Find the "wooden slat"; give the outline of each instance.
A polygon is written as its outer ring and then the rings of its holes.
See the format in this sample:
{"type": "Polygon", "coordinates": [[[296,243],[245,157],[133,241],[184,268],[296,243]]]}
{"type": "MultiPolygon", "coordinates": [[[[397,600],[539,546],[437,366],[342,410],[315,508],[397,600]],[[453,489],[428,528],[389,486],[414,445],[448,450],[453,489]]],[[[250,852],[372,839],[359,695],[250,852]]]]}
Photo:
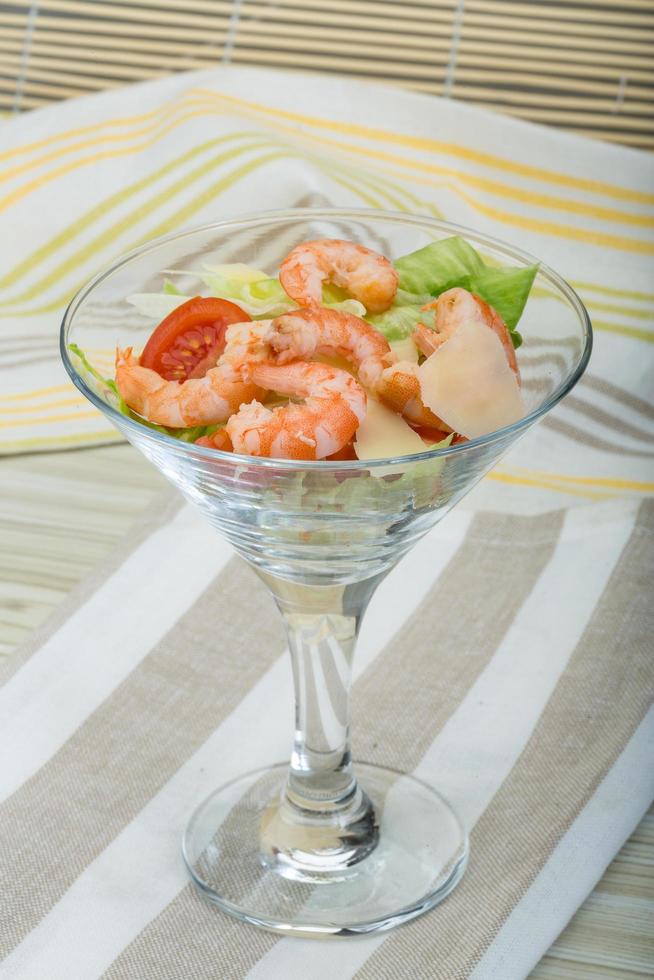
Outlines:
{"type": "Polygon", "coordinates": [[[552,49],[542,45],[531,45],[515,40],[512,36],[495,42],[471,40],[467,37],[461,40],[458,49],[457,64],[466,58],[474,59],[479,63],[486,63],[505,70],[511,70],[517,66],[526,67],[535,77],[540,72],[548,70],[559,71],[565,70],[574,75],[590,72],[608,72],[612,75],[621,75],[654,77],[654,63],[652,59],[642,59],[626,53],[614,53],[567,49],[552,49]]]}
{"type": "MultiPolygon", "coordinates": [[[[610,56],[602,55],[602,63],[580,65],[580,61],[589,62],[598,56],[585,52],[550,52],[544,48],[527,48],[523,45],[504,44],[491,45],[463,40],[460,45],[458,62],[459,70],[466,65],[497,67],[505,63],[512,68],[524,69],[524,73],[512,71],[502,76],[518,85],[525,83],[536,74],[553,74],[560,78],[563,86],[565,78],[583,90],[585,85],[576,81],[578,75],[590,77],[604,76],[613,77],[618,83],[624,74],[620,66],[608,68],[610,56]],[[561,63],[546,60],[548,55],[562,59],[561,63]],[[532,57],[518,58],[519,53],[532,57]]],[[[150,51],[156,51],[176,57],[189,57],[193,50],[189,45],[179,42],[162,42],[132,38],[117,38],[98,35],[91,38],[64,32],[39,31],[30,48],[36,53],[47,48],[37,38],[52,39],[65,46],[77,48],[76,57],[83,58],[93,44],[93,51],[101,47],[115,50],[114,56],[118,61],[123,60],[124,48],[148,56],[150,51]]],[[[296,39],[290,38],[282,44],[273,36],[280,25],[272,24],[257,33],[242,30],[237,38],[238,45],[240,37],[251,46],[313,50],[319,51],[326,47],[335,53],[356,53],[357,46],[365,40],[356,33],[354,41],[334,41],[325,46],[319,30],[308,29],[296,39]]],[[[436,39],[426,39],[425,48],[412,51],[409,57],[416,60],[428,62],[449,50],[449,43],[436,39]]],[[[382,37],[387,44],[378,44],[374,50],[393,61],[408,57],[392,44],[393,36],[386,34],[382,37]]],[[[209,43],[195,48],[201,64],[206,65],[213,47],[209,43]]],[[[654,70],[636,73],[630,70],[630,78],[654,82],[654,70]]],[[[222,42],[228,34],[226,28],[213,32],[213,43],[222,42]]],[[[609,81],[604,87],[597,87],[596,91],[611,92],[614,87],[609,81]]],[[[17,49],[23,50],[18,31],[15,36],[17,49]]],[[[167,63],[163,57],[160,64],[171,69],[178,67],[167,63]]],[[[406,41],[417,45],[418,39],[407,37],[406,41]]],[[[637,94],[643,95],[645,91],[639,90],[637,94]]],[[[339,32],[332,32],[338,38],[339,32]]]]}
{"type": "MultiPolygon", "coordinates": [[[[492,88],[481,86],[457,86],[457,98],[463,94],[467,99],[528,107],[533,106],[539,108],[543,106],[543,93],[515,90],[492,88]]],[[[618,113],[614,112],[616,100],[588,97],[571,96],[563,94],[557,94],[551,97],[557,108],[564,109],[583,109],[593,113],[612,113],[616,121],[625,123],[629,118],[622,112],[618,113]]],[[[647,116],[651,120],[654,110],[654,90],[651,91],[649,101],[637,101],[632,99],[621,108],[628,113],[647,116]]]]}
{"type": "MultiPolygon", "coordinates": [[[[39,0],[42,9],[74,14],[85,14],[101,18],[136,21],[148,26],[152,23],[196,27],[211,29],[215,24],[215,17],[207,15],[188,13],[184,10],[154,10],[141,8],[119,7],[114,4],[84,0],[39,0]]],[[[379,16],[372,14],[351,14],[347,12],[317,10],[311,13],[311,21],[317,23],[390,30],[399,33],[414,33],[424,31],[424,22],[422,18],[412,19],[405,16],[399,10],[397,16],[379,16]]],[[[241,18],[248,16],[260,18],[270,14],[271,8],[268,4],[250,3],[244,1],[239,8],[241,18]]],[[[297,10],[273,8],[278,18],[297,22],[299,18],[297,10]]],[[[446,25],[451,25],[451,15],[444,11],[432,11],[429,19],[443,21],[446,25]]],[[[216,0],[216,7],[223,11],[225,4],[216,0]]]]}
{"type": "MultiPolygon", "coordinates": [[[[66,58],[72,71],[78,62],[96,61],[98,65],[97,74],[102,74],[101,65],[122,64],[131,64],[137,72],[141,65],[155,65],[163,70],[180,70],[181,63],[195,64],[205,68],[215,67],[222,57],[223,46],[229,32],[225,31],[212,45],[178,46],[163,57],[155,48],[153,53],[145,43],[139,48],[111,50],[95,46],[90,40],[81,50],[72,43],[46,44],[41,41],[34,41],[30,46],[30,64],[38,64],[37,59],[50,56],[58,60],[66,58]]],[[[291,38],[284,46],[285,51],[315,52],[320,55],[326,46],[320,39],[291,38]]],[[[364,47],[356,42],[346,42],[330,48],[333,54],[350,59],[355,71],[364,47]]],[[[378,45],[375,49],[376,60],[385,59],[387,65],[396,65],[402,73],[405,69],[405,61],[397,57],[397,50],[390,45],[378,45]]],[[[447,64],[448,52],[412,52],[412,64],[447,64]]],[[[248,47],[267,47],[279,52],[279,46],[273,43],[264,44],[262,38],[256,37],[248,41],[248,47]]],[[[0,37],[0,49],[22,52],[22,45],[15,41],[7,42],[0,37]]]]}
{"type": "Polygon", "coordinates": [[[313,70],[352,73],[363,76],[373,76],[391,81],[397,78],[413,78],[422,77],[433,80],[445,78],[446,62],[441,65],[391,65],[385,60],[375,60],[363,61],[356,59],[328,55],[300,54],[275,50],[271,51],[240,45],[233,50],[231,60],[236,63],[263,64],[301,68],[307,70],[313,70]]]}
{"type": "Polygon", "coordinates": [[[618,130],[622,128],[635,131],[641,131],[646,134],[650,134],[652,130],[651,120],[600,113],[593,113],[590,119],[588,113],[567,112],[554,108],[520,108],[493,102],[492,107],[521,118],[529,119],[556,125],[567,125],[584,126],[591,122],[593,126],[601,126],[618,130]]]}
{"type": "MultiPolygon", "coordinates": [[[[159,77],[165,72],[162,66],[154,69],[143,66],[126,66],[110,62],[79,60],[73,63],[67,58],[43,58],[30,56],[29,79],[59,80],[73,84],[79,81],[80,86],[90,86],[97,89],[96,82],[101,83],[105,79],[117,79],[131,81],[135,78],[144,79],[159,77]]],[[[19,68],[22,58],[13,54],[0,53],[0,72],[7,74],[19,68]]]]}
{"type": "Polygon", "coordinates": [[[592,23],[596,21],[621,25],[627,22],[654,24],[654,15],[651,4],[643,4],[638,11],[629,11],[633,4],[616,2],[604,4],[604,8],[608,7],[614,9],[601,9],[601,5],[594,3],[588,5],[592,8],[580,8],[575,4],[554,4],[546,0],[538,2],[516,2],[516,0],[465,0],[465,13],[478,11],[499,16],[508,15],[513,19],[521,17],[530,19],[536,10],[545,13],[553,20],[566,21],[581,21],[592,29],[592,23]]]}
{"type": "Polygon", "coordinates": [[[464,22],[466,29],[473,24],[482,27],[491,27],[509,31],[543,31],[549,35],[564,34],[579,39],[579,35],[590,39],[608,38],[613,41],[640,41],[645,33],[651,33],[644,27],[623,27],[612,24],[601,24],[591,23],[590,18],[584,18],[583,24],[577,21],[558,20],[560,8],[551,8],[547,16],[518,17],[514,14],[505,15],[485,12],[486,2],[474,3],[469,0],[466,4],[464,22]]]}
{"type": "MultiPolygon", "coordinates": [[[[601,111],[613,111],[616,105],[616,97],[620,94],[620,110],[626,111],[636,104],[647,106],[647,100],[654,100],[654,84],[649,87],[629,84],[623,91],[617,75],[614,81],[604,82],[571,78],[562,70],[548,74],[542,74],[538,81],[539,93],[523,90],[534,83],[534,76],[526,72],[499,72],[459,68],[458,80],[486,82],[486,98],[501,84],[504,98],[504,85],[513,84],[511,98],[520,99],[524,93],[524,104],[540,105],[545,97],[554,97],[560,105],[571,97],[592,106],[596,100],[602,100],[601,111]],[[566,88],[573,89],[577,96],[562,94],[566,88]],[[546,96],[547,90],[555,92],[555,96],[546,96]]],[[[105,47],[87,44],[79,50],[75,64],[67,63],[73,71],[85,71],[87,61],[95,65],[97,74],[111,74],[111,64],[132,66],[133,76],[121,69],[117,77],[141,77],[139,71],[141,67],[176,70],[211,67],[222,52],[226,32],[217,45],[200,54],[203,50],[186,45],[170,46],[166,58],[162,58],[157,45],[132,46],[122,50],[109,50],[105,47]]],[[[31,45],[31,64],[42,68],[48,59],[58,60],[63,52],[61,46],[37,41],[31,45]]],[[[4,40],[0,35],[0,50],[18,55],[23,50],[19,40],[4,40]]],[[[416,57],[415,61],[444,65],[446,60],[432,55],[416,57]]],[[[347,53],[349,46],[335,45],[334,53],[347,53]]],[[[654,103],[639,111],[654,113],[654,103]]],[[[267,47],[278,49],[274,42],[268,39],[267,47]]],[[[256,38],[256,47],[262,46],[263,39],[256,38]]],[[[304,51],[304,45],[299,42],[293,46],[304,51]]],[[[319,50],[313,44],[307,50],[319,50]]],[[[377,54],[384,54],[384,49],[378,49],[377,54]]],[[[654,72],[650,77],[654,83],[654,72]]]]}
{"type": "MultiPolygon", "coordinates": [[[[24,92],[28,95],[41,96],[42,100],[38,105],[44,105],[54,100],[72,98],[87,94],[90,91],[96,91],[116,87],[115,83],[103,84],[100,79],[94,88],[55,84],[45,84],[27,79],[24,84],[24,92]]],[[[0,92],[6,92],[10,94],[10,104],[13,100],[13,96],[16,88],[15,79],[0,78],[0,92]]]]}
{"type": "Polygon", "coordinates": [[[455,61],[451,63],[455,0],[278,0],[273,4],[259,0],[244,0],[236,8],[230,0],[74,0],[40,0],[26,58],[25,27],[32,0],[15,0],[0,11],[0,94],[0,108],[13,106],[17,94],[12,82],[26,64],[19,102],[26,108],[53,98],[97,90],[180,70],[211,67],[223,60],[227,38],[232,60],[238,64],[265,65],[359,77],[422,92],[442,95],[448,71],[455,67],[447,93],[521,118],[528,118],[630,145],[650,146],[654,104],[654,5],[650,2],[614,3],[584,0],[527,3],[523,0],[465,0],[455,61]]]}

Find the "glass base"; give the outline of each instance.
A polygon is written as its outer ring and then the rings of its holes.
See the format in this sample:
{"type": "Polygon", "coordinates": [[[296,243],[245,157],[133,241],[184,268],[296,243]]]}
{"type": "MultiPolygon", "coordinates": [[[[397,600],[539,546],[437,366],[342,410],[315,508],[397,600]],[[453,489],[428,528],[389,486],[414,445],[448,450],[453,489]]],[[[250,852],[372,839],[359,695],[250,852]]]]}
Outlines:
{"type": "Polygon", "coordinates": [[[294,877],[270,864],[263,841],[267,824],[286,786],[289,765],[283,764],[244,775],[215,791],[193,814],[183,838],[183,855],[194,883],[208,899],[231,915],[267,929],[302,936],[353,935],[383,931],[419,915],[442,901],[460,880],[467,862],[467,835],[453,809],[433,788],[411,776],[368,764],[356,764],[356,774],[375,811],[378,828],[377,845],[360,861],[321,873],[314,870],[303,880],[301,868],[294,877]]]}

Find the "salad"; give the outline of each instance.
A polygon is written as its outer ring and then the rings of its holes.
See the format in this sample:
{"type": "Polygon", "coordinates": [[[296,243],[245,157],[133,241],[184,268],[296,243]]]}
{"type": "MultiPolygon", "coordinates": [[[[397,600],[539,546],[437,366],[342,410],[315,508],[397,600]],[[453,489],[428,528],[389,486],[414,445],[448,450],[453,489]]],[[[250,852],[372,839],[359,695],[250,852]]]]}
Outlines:
{"type": "MultiPolygon", "coordinates": [[[[186,296],[168,279],[160,293],[141,293],[127,298],[141,313],[159,322],[141,352],[117,348],[115,378],[102,380],[122,413],[181,440],[226,452],[232,451],[253,456],[303,460],[365,460],[412,454],[474,438],[516,421],[524,415],[516,350],[522,341],[517,326],[538,268],[491,267],[462,237],[454,236],[428,245],[393,262],[379,253],[349,240],[323,239],[299,244],[282,261],[277,278],[241,264],[204,267],[198,274],[208,289],[207,296],[186,296]]],[[[100,377],[77,346],[70,345],[84,370],[100,377]]]]}

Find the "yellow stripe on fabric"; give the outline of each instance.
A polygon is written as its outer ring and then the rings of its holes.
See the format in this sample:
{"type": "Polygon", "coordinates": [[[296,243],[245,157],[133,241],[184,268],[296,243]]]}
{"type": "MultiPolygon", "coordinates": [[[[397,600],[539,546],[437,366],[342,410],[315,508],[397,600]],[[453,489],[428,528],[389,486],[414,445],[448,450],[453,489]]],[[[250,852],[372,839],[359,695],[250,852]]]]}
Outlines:
{"type": "Polygon", "coordinates": [[[206,204],[212,201],[214,197],[221,193],[238,180],[271,161],[285,156],[284,152],[276,151],[265,155],[238,168],[230,174],[213,184],[189,203],[181,208],[154,228],[151,232],[135,241],[129,248],[134,248],[154,238],[174,230],[195,214],[206,204]]]}
{"type": "Polygon", "coordinates": [[[69,242],[116,206],[128,200],[131,196],[148,187],[213,146],[233,140],[251,138],[257,135],[245,131],[229,134],[204,142],[175,158],[167,164],[106,198],[93,208],[77,219],[31,254],[4,277],[0,279],[0,288],[8,288],[26,274],[32,271],[42,262],[46,260],[60,248],[69,242]]]}
{"type": "Polygon", "coordinates": [[[583,497],[590,500],[611,499],[617,495],[607,492],[584,490],[562,485],[557,483],[526,477],[518,477],[496,471],[492,471],[488,473],[486,478],[505,484],[549,490],[564,494],[583,497]]]}
{"type": "Polygon", "coordinates": [[[588,300],[587,305],[594,309],[604,312],[622,314],[633,318],[654,321],[654,310],[649,311],[645,310],[637,310],[628,306],[599,302],[595,300],[588,300]]]}
{"type": "Polygon", "coordinates": [[[591,477],[575,476],[532,470],[513,466],[511,473],[528,475],[545,479],[549,481],[555,481],[615,489],[622,489],[645,493],[654,493],[654,482],[637,481],[608,477],[591,477]]]}
{"type": "MultiPolygon", "coordinates": [[[[76,223],[67,229],[45,246],[44,246],[25,261],[26,262],[12,272],[9,277],[5,281],[3,285],[8,285],[15,281],[18,276],[26,269],[32,267],[40,261],[45,255],[50,253],[50,250],[55,249],[75,235],[80,229],[80,225],[76,223]]],[[[90,212],[86,219],[82,219],[85,228],[93,220],[98,211],[103,205],[98,206],[100,207],[90,212]]],[[[456,187],[451,188],[455,193],[459,193],[473,206],[478,206],[479,203],[468,197],[456,187]]],[[[435,213],[440,214],[439,210],[426,202],[423,202],[425,207],[435,213]]],[[[129,193],[127,189],[125,192],[120,192],[116,195],[114,195],[114,199],[124,199],[125,195],[129,193]]],[[[582,237],[594,240],[597,236],[593,233],[582,233],[582,237]]],[[[186,158],[188,159],[195,151],[200,152],[205,143],[202,147],[196,148],[190,151],[186,158]]],[[[137,146],[132,148],[128,151],[120,151],[123,152],[139,152],[141,147],[137,146]]],[[[224,139],[236,138],[237,136],[246,134],[228,134],[224,139]]],[[[12,300],[7,300],[11,303],[18,302],[24,297],[16,297],[12,300]]],[[[558,226],[554,226],[554,233],[558,234],[562,231],[558,226]]],[[[177,121],[174,125],[178,125],[186,120],[186,116],[182,119],[177,121]]],[[[145,178],[136,185],[132,185],[132,187],[141,185],[149,178],[145,178]]],[[[437,183],[437,186],[442,186],[442,182],[433,182],[429,181],[429,183],[437,183]]],[[[175,166],[175,162],[172,163],[169,167],[175,166]]],[[[522,219],[520,223],[524,223],[526,219],[522,219]]],[[[162,168],[162,171],[165,172],[167,168],[162,168]]],[[[192,115],[202,114],[204,113],[195,113],[192,115]]],[[[564,228],[563,231],[566,232],[569,230],[564,228]]],[[[501,221],[503,216],[499,215],[501,221]]],[[[483,211],[484,206],[480,205],[483,211]]],[[[401,158],[397,158],[402,162],[401,158]]],[[[402,177],[406,179],[403,174],[402,177]]],[[[295,132],[293,135],[297,135],[295,132]]],[[[209,114],[214,114],[210,112],[209,114]]],[[[575,233],[573,229],[573,234],[575,233]]]]}
{"type": "MultiPolygon", "coordinates": [[[[64,146],[33,160],[22,163],[12,169],[0,172],[0,182],[24,175],[26,171],[42,166],[70,153],[107,143],[107,136],[100,136],[95,138],[64,146]]],[[[128,132],[112,134],[110,138],[112,142],[123,142],[155,132],[159,126],[171,124],[177,125],[186,118],[193,118],[188,115],[181,120],[172,118],[179,112],[184,113],[186,108],[193,105],[207,107],[206,100],[196,99],[162,107],[157,114],[162,117],[150,125],[128,132]]]]}
{"type": "Polygon", "coordinates": [[[482,203],[466,193],[459,189],[455,192],[472,207],[479,212],[502,223],[561,238],[571,238],[598,247],[604,247],[643,254],[654,254],[654,241],[647,241],[619,236],[563,225],[548,221],[544,221],[502,211],[494,207],[482,203]]]}
{"type": "Polygon", "coordinates": [[[650,343],[654,342],[654,330],[644,330],[639,328],[626,325],[620,325],[592,318],[592,327],[596,330],[613,333],[650,343]]]}
{"type": "Polygon", "coordinates": [[[654,293],[650,293],[641,291],[625,290],[594,283],[569,280],[571,284],[577,289],[583,291],[591,291],[606,295],[626,298],[641,302],[654,302],[654,293]]]}
{"type": "Polygon", "coordinates": [[[30,450],[36,450],[41,447],[50,447],[87,444],[91,445],[110,439],[114,441],[124,441],[124,437],[114,429],[91,433],[37,437],[22,440],[0,441],[0,451],[8,450],[15,452],[30,450]]]}
{"type": "Polygon", "coordinates": [[[9,422],[4,422],[0,421],[0,428],[10,428],[29,425],[31,426],[48,424],[53,424],[58,422],[94,418],[98,417],[99,411],[94,409],[89,411],[80,413],[67,413],[55,415],[48,415],[41,418],[33,419],[22,419],[9,422]]]}
{"type": "Polygon", "coordinates": [[[5,395],[0,395],[0,401],[4,402],[31,399],[42,397],[46,395],[63,392],[69,392],[75,390],[73,385],[70,382],[69,384],[57,385],[31,391],[5,395]]]}
{"type": "Polygon", "coordinates": [[[580,178],[567,174],[517,162],[508,158],[486,153],[461,145],[425,137],[415,137],[373,127],[293,112],[219,93],[203,88],[199,88],[192,91],[216,97],[269,116],[274,116],[313,127],[326,129],[352,136],[404,146],[428,152],[439,152],[495,169],[542,181],[615,198],[654,205],[654,194],[637,191],[617,185],[595,180],[580,178]]]}
{"type": "Polygon", "coordinates": [[[400,185],[387,179],[376,173],[367,172],[364,178],[355,170],[348,167],[348,172],[364,183],[377,188],[386,198],[400,210],[404,211],[408,210],[407,205],[403,203],[398,195],[404,196],[411,206],[427,210],[433,215],[440,218],[442,214],[438,208],[430,202],[421,199],[400,185]]]}
{"type": "MultiPolygon", "coordinates": [[[[106,247],[148,215],[219,165],[241,154],[267,144],[259,140],[253,141],[233,147],[213,157],[146,201],[140,203],[125,216],[70,255],[36,283],[31,284],[25,291],[0,303],[1,307],[11,306],[26,300],[54,285],[69,272],[73,271],[91,255],[106,247]]],[[[164,167],[114,195],[79,219],[52,241],[42,247],[44,258],[56,251],[62,238],[67,241],[75,237],[80,231],[93,224],[104,208],[108,210],[128,199],[133,194],[176,169],[210,146],[212,142],[218,144],[229,141],[232,137],[219,137],[179,157],[164,167]]],[[[42,260],[37,249],[22,265],[29,269],[42,260]]],[[[5,286],[15,280],[17,273],[13,271],[0,285],[5,286]]]]}
{"type": "Polygon", "coordinates": [[[19,411],[22,413],[30,413],[41,412],[55,408],[65,407],[73,405],[83,405],[87,404],[87,400],[80,394],[78,397],[51,402],[47,402],[32,406],[20,406],[19,410],[15,407],[9,408],[4,408],[0,407],[0,413],[5,415],[9,414],[14,415],[19,411]]]}
{"type": "Polygon", "coordinates": [[[210,115],[216,115],[215,111],[208,109],[191,111],[181,118],[163,127],[157,134],[137,145],[120,149],[104,151],[71,161],[64,165],[46,173],[23,185],[0,200],[0,213],[7,209],[37,190],[50,183],[79,169],[101,161],[130,155],[148,149],[165,136],[190,119],[210,115]]]}
{"type": "MultiPolygon", "coordinates": [[[[654,242],[569,226],[504,211],[476,199],[456,185],[444,180],[435,182],[425,178],[413,178],[432,185],[445,187],[462,198],[467,203],[478,211],[500,222],[544,234],[570,238],[592,245],[647,254],[654,254],[654,242]]],[[[440,168],[435,165],[404,159],[381,151],[355,147],[354,152],[360,153],[368,158],[379,159],[393,158],[395,162],[405,167],[432,172],[439,172],[440,168]]],[[[277,127],[281,130],[292,135],[298,140],[298,134],[287,127],[277,127]]],[[[336,143],[320,137],[321,142],[336,143]]],[[[456,179],[462,179],[461,175],[457,174],[456,179]]],[[[575,208],[568,207],[569,212],[575,208]]],[[[347,150],[353,150],[348,145],[347,150]]]]}
{"type": "MultiPolygon", "coordinates": [[[[242,165],[223,178],[213,184],[172,215],[149,230],[150,231],[125,247],[127,251],[177,228],[204,206],[229,187],[243,177],[269,162],[284,156],[283,152],[272,152],[242,165]]],[[[84,284],[85,280],[50,303],[31,309],[0,313],[1,317],[25,317],[45,313],[59,311],[84,284]]]]}
{"type": "MultiPolygon", "coordinates": [[[[288,127],[277,126],[278,130],[292,134],[297,140],[305,140],[331,146],[344,152],[388,162],[406,168],[440,175],[505,198],[545,208],[573,213],[603,221],[609,221],[654,229],[654,215],[641,215],[545,194],[517,187],[442,166],[399,156],[391,152],[348,144],[341,141],[306,133],[299,133],[288,127]]],[[[455,191],[456,185],[422,179],[421,183],[427,183],[433,186],[446,186],[455,191]]],[[[391,171],[397,176],[407,179],[406,175],[391,171]]]]}
{"type": "MultiPolygon", "coordinates": [[[[170,112],[170,103],[166,103],[146,113],[112,119],[82,127],[78,127],[48,136],[34,142],[21,145],[10,150],[0,152],[0,162],[24,154],[53,145],[54,143],[106,129],[132,125],[170,112]]],[[[188,96],[184,95],[176,104],[183,105],[188,96]]]]}

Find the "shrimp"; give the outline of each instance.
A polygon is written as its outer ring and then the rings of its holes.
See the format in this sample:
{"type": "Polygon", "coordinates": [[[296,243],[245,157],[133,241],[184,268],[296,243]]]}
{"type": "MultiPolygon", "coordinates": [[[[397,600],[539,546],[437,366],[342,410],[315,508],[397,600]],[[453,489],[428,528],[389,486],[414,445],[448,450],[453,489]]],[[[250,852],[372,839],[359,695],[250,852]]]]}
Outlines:
{"type": "Polygon", "coordinates": [[[321,459],[336,453],[349,443],[366,414],[366,395],[364,390],[348,372],[319,363],[296,362],[287,365],[258,363],[250,364],[247,375],[260,387],[284,394],[305,397],[304,405],[291,404],[271,410],[257,401],[243,407],[227,421],[226,429],[236,452],[257,456],[307,460],[321,459]]]}
{"type": "Polygon", "coordinates": [[[372,388],[383,370],[395,357],[386,338],[370,324],[355,315],[325,308],[313,308],[286,313],[274,320],[270,343],[277,356],[277,361],[282,364],[293,359],[307,360],[317,355],[340,355],[356,366],[362,384],[372,388]]]}
{"type": "Polygon", "coordinates": [[[119,392],[129,407],[149,421],[171,427],[185,427],[223,422],[244,403],[261,396],[261,389],[249,379],[244,379],[241,370],[228,363],[218,365],[208,371],[203,378],[189,379],[182,383],[166,380],[154,370],[141,366],[130,348],[116,350],[116,384],[119,392]]]}
{"type": "Polygon", "coordinates": [[[291,311],[273,321],[274,332],[270,341],[280,363],[296,358],[308,359],[318,354],[341,355],[355,365],[360,382],[392,408],[401,413],[412,423],[443,429],[445,424],[422,404],[416,364],[406,361],[398,361],[386,338],[370,324],[355,315],[323,308],[291,311]]]}
{"type": "Polygon", "coordinates": [[[218,364],[229,364],[236,368],[253,361],[266,361],[272,358],[270,342],[274,333],[273,320],[250,321],[231,324],[227,329],[225,335],[225,347],[218,364]]]}
{"type": "Polygon", "coordinates": [[[229,452],[233,451],[233,446],[230,438],[225,428],[220,428],[210,435],[201,437],[196,440],[194,444],[210,448],[217,449],[224,452],[229,452]]]}
{"type": "Polygon", "coordinates": [[[396,294],[399,277],[391,262],[381,254],[353,242],[336,239],[321,239],[300,244],[291,251],[281,264],[279,278],[282,286],[286,292],[299,306],[306,307],[320,306],[322,302],[322,287],[324,282],[331,282],[346,290],[372,313],[382,312],[390,307],[396,294]]]}
{"type": "Polygon", "coordinates": [[[414,426],[434,428],[447,432],[451,431],[449,426],[429,409],[422,401],[420,382],[418,376],[418,364],[406,360],[397,362],[384,370],[375,387],[375,391],[380,399],[397,412],[401,414],[414,426]]]}
{"type": "Polygon", "coordinates": [[[508,329],[500,316],[492,307],[479,297],[460,287],[454,287],[441,294],[436,300],[424,306],[423,311],[435,309],[435,326],[434,330],[420,323],[412,335],[418,349],[428,357],[457,330],[459,326],[472,321],[481,323],[490,327],[496,334],[502,343],[508,363],[519,382],[520,378],[515,352],[508,329]]]}

